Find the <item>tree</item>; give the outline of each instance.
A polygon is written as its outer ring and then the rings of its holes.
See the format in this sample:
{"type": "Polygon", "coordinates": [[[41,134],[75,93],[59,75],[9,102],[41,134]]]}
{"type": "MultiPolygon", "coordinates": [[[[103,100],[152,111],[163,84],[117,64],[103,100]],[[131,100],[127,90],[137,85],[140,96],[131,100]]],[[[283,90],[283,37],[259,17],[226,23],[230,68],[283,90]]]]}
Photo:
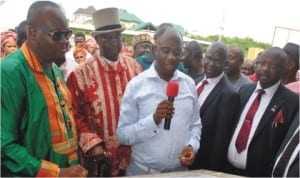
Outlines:
{"type": "MultiPolygon", "coordinates": [[[[222,40],[222,42],[229,46],[240,46],[244,51],[246,55],[248,53],[248,49],[251,47],[266,49],[271,47],[271,44],[267,43],[259,42],[253,40],[252,38],[248,37],[244,38],[232,37],[224,37],[223,35],[222,40]]],[[[205,37],[193,35],[190,35],[192,39],[201,40],[212,42],[218,41],[219,37],[218,35],[213,35],[205,37]]]]}

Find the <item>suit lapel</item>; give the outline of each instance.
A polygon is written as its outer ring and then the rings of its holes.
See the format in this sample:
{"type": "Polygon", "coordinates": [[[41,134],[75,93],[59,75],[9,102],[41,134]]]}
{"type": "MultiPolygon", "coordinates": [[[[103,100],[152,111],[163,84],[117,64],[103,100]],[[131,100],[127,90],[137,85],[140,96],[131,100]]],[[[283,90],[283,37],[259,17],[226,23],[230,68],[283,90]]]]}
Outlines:
{"type": "MultiPolygon", "coordinates": [[[[242,87],[240,91],[239,92],[240,97],[241,105],[239,113],[239,115],[240,117],[242,113],[245,106],[249,99],[251,95],[254,91],[256,87],[256,84],[252,83],[254,84],[249,85],[246,87],[242,87]]],[[[237,125],[239,121],[238,118],[235,123],[237,125]]]]}
{"type": "Polygon", "coordinates": [[[280,85],[272,98],[263,115],[256,130],[252,140],[261,132],[267,123],[273,124],[271,123],[273,122],[268,122],[272,119],[274,119],[274,118],[280,109],[284,101],[284,97],[282,94],[282,85],[280,85]]]}
{"type": "Polygon", "coordinates": [[[243,109],[248,101],[251,95],[254,91],[256,87],[256,84],[253,84],[248,87],[245,87],[243,91],[242,89],[239,93],[241,98],[241,111],[242,113],[243,109]]]}
{"type": "Polygon", "coordinates": [[[202,114],[210,104],[211,102],[215,100],[218,94],[220,94],[220,91],[223,86],[225,81],[224,76],[223,76],[216,86],[213,89],[206,99],[201,107],[201,116],[202,114]]]}

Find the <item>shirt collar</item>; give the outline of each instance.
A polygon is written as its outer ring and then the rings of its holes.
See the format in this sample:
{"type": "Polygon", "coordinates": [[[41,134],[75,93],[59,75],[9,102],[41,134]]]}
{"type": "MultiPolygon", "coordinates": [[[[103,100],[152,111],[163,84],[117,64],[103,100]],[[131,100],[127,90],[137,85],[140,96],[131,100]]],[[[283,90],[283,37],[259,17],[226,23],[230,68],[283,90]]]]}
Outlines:
{"type": "Polygon", "coordinates": [[[102,58],[108,63],[111,65],[116,65],[119,61],[119,56],[117,60],[118,61],[112,61],[103,56],[100,57],[102,58]]]}
{"type": "MultiPolygon", "coordinates": [[[[264,90],[267,95],[273,96],[276,91],[278,88],[280,84],[280,81],[278,81],[278,82],[268,88],[265,88],[264,90]]],[[[259,80],[257,83],[256,89],[255,87],[255,91],[259,90],[257,89],[262,89],[260,82],[259,80]]]]}
{"type": "Polygon", "coordinates": [[[121,55],[118,56],[118,60],[116,61],[111,61],[106,58],[103,56],[101,56],[97,55],[98,60],[100,60],[100,62],[103,67],[105,71],[114,71],[119,70],[117,71],[127,70],[127,65],[125,61],[126,59],[121,55]]]}
{"type": "MultiPolygon", "coordinates": [[[[147,76],[150,78],[157,78],[161,79],[155,68],[155,66],[154,66],[156,61],[154,61],[150,67],[145,72],[149,73],[148,74],[147,76]]],[[[169,80],[180,80],[178,79],[182,77],[180,76],[184,74],[181,74],[178,70],[177,68],[173,74],[172,78],[169,80]]]]}
{"type": "Polygon", "coordinates": [[[204,76],[203,80],[207,80],[209,84],[216,83],[221,80],[222,76],[223,78],[224,73],[222,72],[221,74],[213,78],[207,78],[205,74],[205,78],[204,76]]]}

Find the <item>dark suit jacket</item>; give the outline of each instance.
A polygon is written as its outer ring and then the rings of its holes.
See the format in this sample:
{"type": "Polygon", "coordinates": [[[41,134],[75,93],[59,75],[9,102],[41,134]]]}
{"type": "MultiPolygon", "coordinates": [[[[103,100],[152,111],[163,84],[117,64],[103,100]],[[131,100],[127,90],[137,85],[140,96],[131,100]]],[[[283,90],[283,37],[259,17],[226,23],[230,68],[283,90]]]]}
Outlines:
{"type": "MultiPolygon", "coordinates": [[[[295,131],[299,126],[299,112],[298,112],[295,117],[294,117],[289,129],[278,151],[276,155],[276,160],[275,158],[274,163],[275,163],[278,158],[278,157],[282,152],[284,149],[284,148],[292,137],[295,132],[295,131]]],[[[299,177],[299,153],[296,158],[289,168],[287,176],[290,177],[299,177]]],[[[275,165],[273,167],[274,169],[275,165]]],[[[283,176],[282,174],[281,176],[283,176]]]]}
{"type": "MultiPolygon", "coordinates": [[[[274,95],[266,109],[260,121],[252,139],[249,145],[247,157],[247,161],[246,170],[244,174],[246,176],[251,176],[267,177],[271,176],[272,169],[275,156],[292,121],[299,109],[299,96],[287,89],[282,85],[280,85],[274,95]],[[275,117],[281,109],[283,113],[284,123],[282,124],[277,124],[276,128],[273,123],[275,117]]],[[[241,99],[241,113],[250,96],[256,88],[256,84],[247,84],[241,87],[240,91],[239,91],[241,99]]],[[[237,121],[235,125],[236,128],[237,121]]]]}
{"type": "Polygon", "coordinates": [[[206,99],[201,107],[200,111],[200,115],[202,123],[202,130],[200,144],[200,148],[196,156],[196,159],[190,169],[207,169],[219,171],[223,171],[226,166],[227,162],[227,151],[230,140],[231,131],[233,128],[234,121],[236,120],[239,110],[240,104],[240,100],[239,95],[227,82],[223,76],[219,82],[214,88],[206,99]]]}

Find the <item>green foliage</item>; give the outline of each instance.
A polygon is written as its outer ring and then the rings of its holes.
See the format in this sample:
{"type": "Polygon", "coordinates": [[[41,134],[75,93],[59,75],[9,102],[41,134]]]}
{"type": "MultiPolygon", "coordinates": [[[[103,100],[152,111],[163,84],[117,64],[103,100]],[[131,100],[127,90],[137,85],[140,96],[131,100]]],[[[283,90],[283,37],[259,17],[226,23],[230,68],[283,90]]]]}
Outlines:
{"type": "MultiPolygon", "coordinates": [[[[250,48],[259,48],[266,49],[271,47],[271,44],[260,42],[254,41],[252,38],[248,37],[244,38],[232,37],[222,37],[221,41],[225,43],[228,46],[240,46],[244,51],[247,55],[249,47],[250,48]]],[[[202,40],[212,42],[218,41],[219,39],[219,35],[213,35],[205,37],[199,36],[191,35],[191,38],[198,40],[202,40]]],[[[207,48],[203,48],[204,50],[205,52],[207,48]]]]}

